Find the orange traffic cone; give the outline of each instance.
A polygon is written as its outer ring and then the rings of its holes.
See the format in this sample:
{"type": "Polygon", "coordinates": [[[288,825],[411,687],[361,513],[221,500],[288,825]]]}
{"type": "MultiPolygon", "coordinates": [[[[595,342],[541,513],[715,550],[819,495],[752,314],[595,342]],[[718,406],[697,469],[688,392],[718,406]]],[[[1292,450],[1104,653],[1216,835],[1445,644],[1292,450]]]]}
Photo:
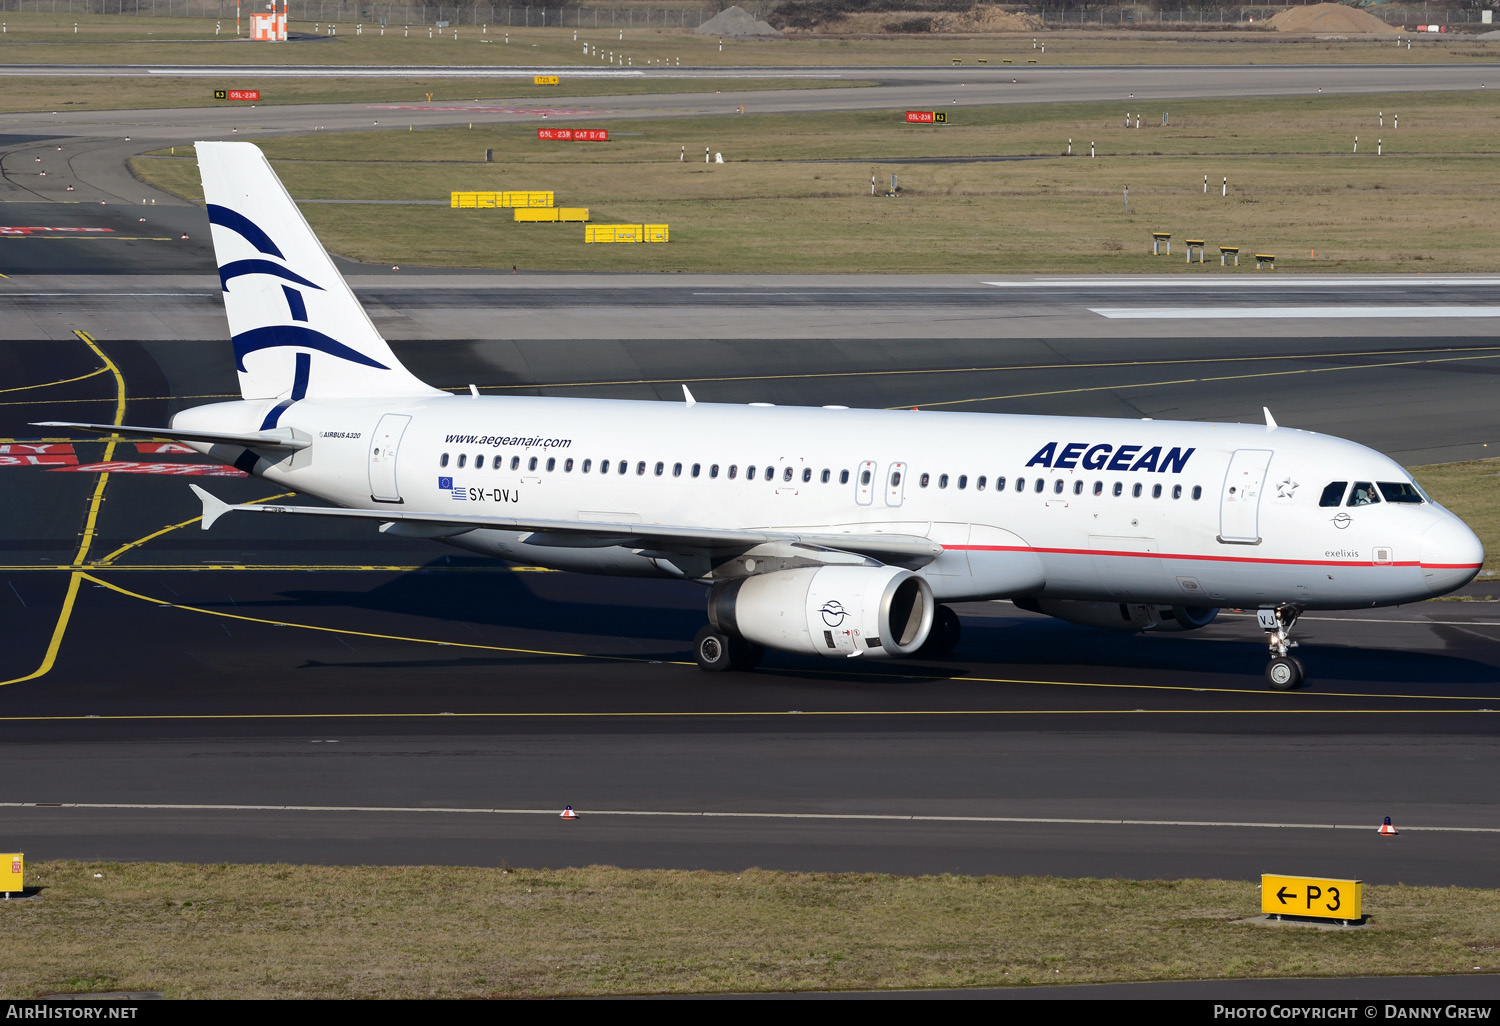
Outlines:
{"type": "Polygon", "coordinates": [[[1386,816],[1382,825],[1379,830],[1379,834],[1383,836],[1394,836],[1399,833],[1393,825],[1390,817],[1386,816]]]}
{"type": "Polygon", "coordinates": [[[571,820],[579,818],[570,805],[567,805],[562,812],[560,818],[571,820]]]}

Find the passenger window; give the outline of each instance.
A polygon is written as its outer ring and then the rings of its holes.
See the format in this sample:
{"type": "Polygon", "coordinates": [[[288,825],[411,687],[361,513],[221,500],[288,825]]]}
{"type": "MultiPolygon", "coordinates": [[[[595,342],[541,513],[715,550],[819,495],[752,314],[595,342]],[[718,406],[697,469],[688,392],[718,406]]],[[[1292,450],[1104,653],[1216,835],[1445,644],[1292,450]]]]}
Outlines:
{"type": "Polygon", "coordinates": [[[449,463],[449,453],[443,453],[440,458],[440,467],[447,467],[449,463]]]}
{"type": "Polygon", "coordinates": [[[730,465],[727,474],[727,478],[731,480],[735,479],[737,475],[737,465],[730,465]]]}
{"type": "Polygon", "coordinates": [[[549,473],[554,471],[556,464],[555,458],[548,458],[546,465],[546,469],[549,473]]]}
{"type": "Polygon", "coordinates": [[[1045,481],[1041,477],[1035,480],[1034,491],[1039,494],[1042,493],[1045,487],[1045,481]]]}
{"type": "Polygon", "coordinates": [[[1103,485],[1102,481],[1095,480],[1093,487],[1093,495],[1100,496],[1103,494],[1103,485]]]}
{"type": "Polygon", "coordinates": [[[1347,505],[1352,507],[1378,503],[1380,499],[1372,482],[1354,482],[1347,505]]]}
{"type": "Polygon", "coordinates": [[[957,486],[960,491],[966,488],[968,479],[966,475],[959,475],[957,482],[957,486]]]}
{"type": "Polygon", "coordinates": [[[894,488],[899,486],[902,479],[901,471],[895,471],[891,473],[890,486],[894,488]]]}
{"type": "Polygon", "coordinates": [[[768,465],[764,470],[763,476],[765,481],[769,481],[773,480],[774,474],[774,469],[768,465]]]}
{"type": "Polygon", "coordinates": [[[564,473],[570,473],[573,469],[574,465],[574,461],[572,458],[568,458],[565,462],[564,467],[564,473]]]}
{"type": "Polygon", "coordinates": [[[783,480],[786,482],[790,482],[793,477],[793,469],[789,466],[784,468],[783,473],[783,480]]]}
{"type": "Polygon", "coordinates": [[[829,483],[831,476],[831,471],[825,468],[821,471],[820,481],[825,484],[829,483]]]}
{"type": "Polygon", "coordinates": [[[1192,500],[1196,501],[1200,499],[1202,494],[1202,490],[1201,486],[1194,486],[1191,494],[1192,500]]]}
{"type": "Polygon", "coordinates": [[[1119,498],[1123,493],[1123,485],[1120,481],[1113,484],[1112,495],[1119,498]]]}
{"type": "Polygon", "coordinates": [[[919,486],[922,488],[928,488],[930,481],[930,474],[924,472],[919,479],[919,486]]]}
{"type": "Polygon", "coordinates": [[[1143,490],[1143,485],[1140,483],[1135,483],[1132,489],[1132,497],[1138,498],[1141,497],[1143,490]]]}
{"type": "Polygon", "coordinates": [[[660,461],[655,463],[654,472],[655,476],[662,476],[664,469],[664,463],[660,461]]]}
{"type": "Polygon", "coordinates": [[[840,484],[847,484],[849,479],[849,470],[842,470],[840,473],[840,484]]]}
{"type": "Polygon", "coordinates": [[[503,458],[499,455],[495,455],[492,460],[492,470],[500,470],[502,467],[503,458]]]}
{"type": "Polygon", "coordinates": [[[1016,478],[1015,490],[1018,492],[1022,492],[1025,490],[1026,482],[1024,478],[1016,478]]]}
{"type": "Polygon", "coordinates": [[[1347,481],[1335,481],[1326,486],[1322,493],[1319,503],[1320,507],[1337,507],[1341,504],[1347,485],[1347,481]]]}
{"type": "Polygon", "coordinates": [[[646,465],[645,461],[638,461],[636,470],[637,476],[644,476],[646,469],[646,465]]]}
{"type": "Polygon", "coordinates": [[[460,470],[465,467],[467,458],[466,454],[459,454],[457,462],[457,466],[460,470]]]}
{"type": "Polygon", "coordinates": [[[944,489],[948,486],[949,476],[946,474],[940,474],[938,481],[938,486],[940,489],[944,489]]]}
{"type": "Polygon", "coordinates": [[[1062,479],[1056,479],[1054,485],[1054,494],[1062,494],[1064,489],[1064,483],[1062,479]]]}
{"type": "Polygon", "coordinates": [[[1007,478],[1003,476],[998,476],[995,480],[995,490],[998,492],[1002,492],[1005,490],[1007,482],[1007,478]]]}
{"type": "Polygon", "coordinates": [[[582,464],[581,468],[581,472],[585,474],[589,473],[592,468],[592,459],[585,459],[582,464]]]}
{"type": "Polygon", "coordinates": [[[811,468],[804,468],[802,478],[803,483],[810,483],[812,476],[812,472],[811,468]]]}
{"type": "Polygon", "coordinates": [[[862,471],[860,481],[862,486],[871,484],[871,472],[867,469],[862,471]]]}
{"type": "Polygon", "coordinates": [[[528,462],[528,469],[532,471],[536,471],[538,464],[538,457],[531,457],[528,462]]]}
{"type": "Polygon", "coordinates": [[[1174,486],[1172,492],[1172,497],[1175,501],[1181,498],[1182,490],[1182,486],[1179,484],[1174,486]]]}
{"type": "Polygon", "coordinates": [[[1152,499],[1159,499],[1162,494],[1162,487],[1159,483],[1153,486],[1152,495],[1152,499]]]}
{"type": "Polygon", "coordinates": [[[680,477],[682,472],[683,465],[679,462],[676,462],[673,467],[673,477],[680,477]]]}
{"type": "Polygon", "coordinates": [[[745,477],[747,481],[752,481],[756,478],[757,468],[753,465],[749,465],[746,470],[745,477]]]}
{"type": "Polygon", "coordinates": [[[513,472],[519,468],[520,460],[520,456],[513,456],[510,464],[510,468],[513,472]]]}
{"type": "Polygon", "coordinates": [[[1084,482],[1080,479],[1075,481],[1074,487],[1073,491],[1075,495],[1082,495],[1084,488],[1084,482]]]}
{"type": "Polygon", "coordinates": [[[982,491],[986,489],[987,478],[984,474],[978,477],[976,484],[976,490],[982,491]]]}
{"type": "Polygon", "coordinates": [[[624,460],[621,460],[617,462],[616,473],[620,475],[625,475],[628,471],[628,461],[624,460]]]}
{"type": "Polygon", "coordinates": [[[1424,501],[1422,494],[1415,485],[1407,482],[1380,482],[1378,486],[1380,492],[1386,501],[1392,503],[1403,503],[1418,504],[1424,501]]]}
{"type": "Polygon", "coordinates": [[[604,474],[608,474],[610,471],[610,461],[606,459],[601,461],[599,467],[599,473],[604,474]]]}
{"type": "Polygon", "coordinates": [[[701,475],[701,464],[697,463],[693,463],[691,470],[691,476],[696,479],[701,475]]]}
{"type": "Polygon", "coordinates": [[[717,479],[719,472],[719,464],[714,464],[710,466],[709,475],[711,479],[717,479]]]}

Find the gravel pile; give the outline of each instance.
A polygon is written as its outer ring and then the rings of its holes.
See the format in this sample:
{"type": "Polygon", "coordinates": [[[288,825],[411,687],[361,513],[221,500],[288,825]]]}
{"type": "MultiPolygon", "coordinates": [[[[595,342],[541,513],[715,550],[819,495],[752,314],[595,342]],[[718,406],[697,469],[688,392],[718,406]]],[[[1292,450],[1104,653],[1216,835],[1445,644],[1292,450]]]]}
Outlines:
{"type": "Polygon", "coordinates": [[[734,38],[746,38],[781,35],[781,31],[764,21],[756,18],[739,6],[731,6],[695,30],[701,34],[734,38]]]}

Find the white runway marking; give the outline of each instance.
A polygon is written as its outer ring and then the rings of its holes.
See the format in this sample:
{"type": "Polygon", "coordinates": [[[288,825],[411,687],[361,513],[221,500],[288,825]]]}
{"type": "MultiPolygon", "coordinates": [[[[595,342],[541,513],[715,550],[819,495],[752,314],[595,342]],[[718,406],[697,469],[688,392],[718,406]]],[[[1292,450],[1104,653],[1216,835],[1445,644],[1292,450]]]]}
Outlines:
{"type": "Polygon", "coordinates": [[[1406,318],[1427,319],[1500,317],[1500,306],[1366,306],[1338,305],[1329,306],[1203,307],[1149,307],[1127,308],[1115,307],[1089,308],[1090,312],[1109,319],[1164,319],[1168,320],[1205,319],[1213,320],[1406,318]]]}
{"type": "MultiPolygon", "coordinates": [[[[1358,824],[1160,820],[865,814],[626,810],[578,810],[579,816],[650,817],[715,819],[812,820],[882,822],[1131,826],[1251,829],[1307,829],[1356,830],[1375,834],[1379,828],[1366,823],[1358,824]]],[[[329,812],[403,814],[510,815],[560,817],[559,809],[526,809],[438,807],[406,807],[210,804],[0,802],[0,808],[55,808],[105,810],[133,810],[226,812],[243,811],[276,812],[329,812]]],[[[1500,827],[1414,826],[1403,824],[1400,832],[1442,832],[1500,834],[1500,827]]]]}

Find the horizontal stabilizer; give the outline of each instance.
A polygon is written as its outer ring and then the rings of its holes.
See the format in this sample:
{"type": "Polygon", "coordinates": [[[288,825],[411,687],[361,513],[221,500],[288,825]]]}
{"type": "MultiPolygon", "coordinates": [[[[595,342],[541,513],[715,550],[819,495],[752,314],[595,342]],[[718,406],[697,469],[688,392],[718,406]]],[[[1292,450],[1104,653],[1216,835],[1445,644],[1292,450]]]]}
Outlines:
{"type": "Polygon", "coordinates": [[[212,444],[221,443],[264,449],[300,450],[311,446],[311,439],[295,437],[291,429],[279,429],[261,432],[221,432],[190,430],[167,427],[146,427],[126,425],[112,425],[71,422],[33,422],[30,426],[77,429],[108,434],[133,435],[212,444]]]}
{"type": "Polygon", "coordinates": [[[420,524],[451,529],[453,533],[484,528],[533,533],[540,544],[586,547],[609,545],[650,548],[735,551],[771,542],[796,543],[811,553],[819,549],[864,555],[885,562],[914,568],[928,564],[944,550],[940,544],[923,537],[890,534],[868,535],[811,533],[768,530],[724,530],[667,525],[537,520],[482,515],[409,513],[393,510],[374,510],[270,504],[227,505],[195,485],[191,487],[204,503],[204,530],[226,512],[240,511],[370,520],[385,523],[420,524]]]}

